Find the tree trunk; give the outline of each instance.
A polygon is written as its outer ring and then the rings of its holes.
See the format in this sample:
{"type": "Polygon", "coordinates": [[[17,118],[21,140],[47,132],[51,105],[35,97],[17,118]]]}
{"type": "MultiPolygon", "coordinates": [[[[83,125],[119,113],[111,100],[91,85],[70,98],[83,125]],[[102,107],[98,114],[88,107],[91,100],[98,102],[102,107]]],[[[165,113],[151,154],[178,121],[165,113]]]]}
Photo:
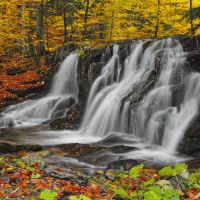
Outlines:
{"type": "Polygon", "coordinates": [[[191,13],[190,19],[191,33],[193,35],[194,35],[194,31],[193,18],[193,9],[192,2],[193,4],[192,0],[190,0],[190,15],[191,13]]]}
{"type": "Polygon", "coordinates": [[[110,40],[112,40],[113,29],[114,25],[114,9],[112,12],[112,18],[111,25],[110,36],[110,40]]]}
{"type": "Polygon", "coordinates": [[[72,9],[70,13],[71,17],[71,30],[70,41],[73,41],[74,27],[73,25],[75,16],[74,17],[75,13],[75,8],[76,8],[75,4],[75,0],[73,0],[73,5],[72,9]]]}
{"type": "Polygon", "coordinates": [[[89,0],[86,0],[85,14],[84,19],[84,35],[83,33],[84,39],[87,35],[87,24],[88,16],[89,4],[89,0]]]}
{"type": "Polygon", "coordinates": [[[158,2],[157,7],[158,5],[157,12],[157,17],[155,31],[154,38],[157,38],[158,36],[159,27],[160,19],[160,0],[158,0],[158,2]]]}
{"type": "Polygon", "coordinates": [[[38,42],[37,47],[37,51],[39,56],[43,55],[45,51],[44,43],[43,36],[44,38],[43,31],[43,27],[44,29],[43,25],[44,11],[44,7],[43,3],[42,3],[38,5],[37,8],[37,38],[38,42]]]}
{"type": "Polygon", "coordinates": [[[21,39],[21,47],[22,53],[21,51],[23,57],[26,53],[26,50],[25,41],[26,43],[25,39],[26,35],[25,30],[25,19],[24,15],[25,9],[25,5],[24,0],[21,7],[22,11],[22,15],[21,13],[22,20],[21,27],[22,31],[22,35],[23,37],[21,39]]]}
{"type": "Polygon", "coordinates": [[[33,12],[31,9],[29,12],[29,20],[30,18],[29,25],[30,27],[28,33],[28,43],[29,47],[28,51],[29,57],[34,57],[34,49],[32,36],[34,32],[34,28],[32,24],[33,16],[33,12]]]}
{"type": "Polygon", "coordinates": [[[67,41],[67,27],[66,14],[66,4],[63,0],[63,11],[64,17],[63,15],[64,20],[63,18],[64,26],[64,43],[68,42],[67,41]]]}

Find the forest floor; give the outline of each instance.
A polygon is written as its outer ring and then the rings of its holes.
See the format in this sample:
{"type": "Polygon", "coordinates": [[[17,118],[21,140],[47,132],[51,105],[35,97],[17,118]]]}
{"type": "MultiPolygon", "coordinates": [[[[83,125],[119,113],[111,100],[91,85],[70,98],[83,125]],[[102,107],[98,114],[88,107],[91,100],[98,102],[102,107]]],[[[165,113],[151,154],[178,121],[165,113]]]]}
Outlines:
{"type": "Polygon", "coordinates": [[[44,63],[45,61],[43,57],[38,65],[40,66],[39,67],[35,66],[34,61],[29,58],[18,58],[8,59],[4,58],[4,59],[0,64],[0,108],[1,108],[7,105],[14,104],[21,101],[25,99],[29,98],[26,94],[22,94],[17,92],[20,91],[24,91],[29,88],[33,88],[31,89],[37,88],[43,84],[40,78],[42,72],[47,72],[48,70],[47,66],[44,63]]]}
{"type": "Polygon", "coordinates": [[[46,165],[41,164],[41,161],[35,161],[31,163],[24,159],[24,156],[28,155],[31,153],[23,151],[16,154],[4,155],[0,156],[0,199],[24,199],[35,200],[39,199],[50,200],[58,199],[62,200],[69,199],[82,200],[96,199],[100,200],[113,199],[144,199],[148,200],[157,199],[176,200],[180,199],[189,200],[200,200],[200,195],[199,191],[200,185],[200,171],[190,174],[187,178],[187,171],[185,171],[185,178],[179,176],[181,171],[188,167],[184,164],[179,164],[173,168],[169,167],[166,167],[160,170],[150,169],[144,168],[142,164],[134,167],[129,170],[120,169],[116,170],[110,169],[104,171],[100,170],[97,171],[93,174],[87,175],[89,174],[84,175],[79,171],[73,171],[73,176],[78,178],[76,179],[72,178],[59,178],[58,174],[66,173],[66,169],[60,168],[55,168],[52,176],[45,172],[46,165]]]}

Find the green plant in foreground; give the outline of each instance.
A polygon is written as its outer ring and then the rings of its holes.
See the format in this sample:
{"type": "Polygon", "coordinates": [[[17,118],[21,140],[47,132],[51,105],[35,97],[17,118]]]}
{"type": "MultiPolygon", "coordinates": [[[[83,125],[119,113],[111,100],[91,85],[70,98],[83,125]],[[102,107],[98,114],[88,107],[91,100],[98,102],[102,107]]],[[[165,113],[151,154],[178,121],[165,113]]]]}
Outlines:
{"type": "MultiPolygon", "coordinates": [[[[156,182],[154,178],[150,179],[150,180],[141,182],[139,188],[134,191],[128,194],[128,192],[123,188],[121,186],[117,187],[114,184],[110,183],[108,184],[108,188],[114,192],[114,195],[118,195],[122,197],[123,198],[133,199],[156,200],[179,200],[180,198],[179,194],[177,190],[173,188],[170,181],[163,179],[159,180],[156,184],[156,182]]],[[[157,173],[163,177],[176,177],[178,175],[182,175],[183,171],[187,176],[185,177],[190,179],[189,180],[188,185],[191,185],[191,187],[196,187],[200,185],[200,172],[194,173],[195,174],[191,174],[190,178],[189,176],[187,172],[186,174],[188,166],[184,163],[179,163],[173,168],[169,166],[163,168],[157,173]]],[[[141,164],[130,169],[129,174],[129,178],[136,180],[138,180],[138,176],[140,175],[140,170],[145,166],[141,164]]],[[[123,175],[118,175],[119,177],[123,177],[123,175]]],[[[178,178],[177,181],[178,183],[178,178]]]]}
{"type": "Polygon", "coordinates": [[[131,168],[129,174],[130,178],[136,178],[139,174],[140,170],[142,169],[144,165],[142,164],[131,168]]]}
{"type": "Polygon", "coordinates": [[[187,170],[188,166],[184,163],[181,163],[177,164],[174,168],[173,170],[173,168],[169,166],[162,168],[159,172],[160,175],[163,176],[168,176],[168,177],[172,176],[181,175],[182,172],[186,170],[187,170]]]}
{"type": "Polygon", "coordinates": [[[188,184],[190,188],[196,188],[200,189],[200,171],[194,173],[192,173],[189,178],[188,184]]]}
{"type": "Polygon", "coordinates": [[[58,195],[57,192],[52,192],[51,190],[47,189],[46,189],[40,193],[40,199],[45,200],[54,200],[57,195],[58,195]]]}

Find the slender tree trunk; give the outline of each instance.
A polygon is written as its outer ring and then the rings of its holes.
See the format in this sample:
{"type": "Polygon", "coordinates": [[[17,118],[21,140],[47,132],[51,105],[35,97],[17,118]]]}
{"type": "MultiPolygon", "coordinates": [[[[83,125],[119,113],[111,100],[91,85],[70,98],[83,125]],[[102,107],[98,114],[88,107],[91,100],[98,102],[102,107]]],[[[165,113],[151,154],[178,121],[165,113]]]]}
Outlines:
{"type": "Polygon", "coordinates": [[[46,17],[46,45],[48,52],[49,50],[49,37],[48,24],[48,12],[45,12],[45,17],[46,15],[45,19],[46,17]]]}
{"type": "Polygon", "coordinates": [[[88,18],[89,4],[89,0],[86,0],[85,14],[84,19],[84,35],[83,33],[84,39],[86,37],[87,33],[87,22],[88,18]]]}
{"type": "Polygon", "coordinates": [[[193,9],[192,2],[193,4],[192,0],[190,0],[190,15],[191,13],[190,19],[191,33],[193,35],[194,35],[194,31],[193,18],[193,9]]]}
{"type": "MultiPolygon", "coordinates": [[[[105,35],[104,33],[105,27],[105,23],[99,21],[99,25],[98,30],[99,34],[98,35],[98,39],[104,39],[105,35]]],[[[104,9],[100,9],[99,11],[98,9],[98,14],[99,12],[98,17],[100,17],[105,15],[105,13],[104,9]]],[[[104,6],[104,1],[101,1],[101,8],[104,8],[105,4],[104,6]]]]}
{"type": "Polygon", "coordinates": [[[64,43],[68,42],[67,41],[67,27],[66,14],[66,4],[63,0],[63,11],[64,17],[63,15],[64,20],[63,18],[64,26],[64,43]]]}
{"type": "Polygon", "coordinates": [[[112,18],[111,25],[110,36],[110,40],[112,40],[112,37],[114,25],[114,9],[112,12],[112,18]]]}
{"type": "Polygon", "coordinates": [[[21,28],[22,30],[22,35],[23,37],[21,39],[21,45],[22,55],[23,57],[26,53],[25,40],[25,33],[26,35],[25,30],[25,17],[24,19],[25,5],[24,0],[23,0],[22,7],[21,6],[22,12],[21,16],[22,18],[21,28]]]}
{"type": "Polygon", "coordinates": [[[104,39],[104,24],[100,24],[99,27],[99,32],[98,39],[104,39]]]}
{"type": "MultiPolygon", "coordinates": [[[[112,40],[112,37],[114,25],[114,22],[115,12],[113,8],[112,14],[111,23],[110,36],[110,40],[112,40]]],[[[115,3],[115,0],[114,0],[113,5],[114,7],[115,3]]]]}
{"type": "Polygon", "coordinates": [[[75,0],[73,0],[73,7],[71,13],[70,12],[71,18],[71,30],[70,41],[73,41],[74,28],[73,25],[74,21],[75,7],[75,0]]]}
{"type": "Polygon", "coordinates": [[[44,51],[45,53],[44,40],[43,30],[44,26],[43,24],[44,12],[44,7],[43,3],[42,3],[38,5],[37,8],[37,38],[38,42],[37,47],[38,54],[39,56],[43,55],[44,51]]]}
{"type": "Polygon", "coordinates": [[[32,36],[34,32],[34,28],[32,26],[33,12],[32,10],[28,11],[30,12],[29,17],[30,21],[29,24],[30,28],[28,34],[28,40],[29,50],[28,51],[29,57],[34,57],[34,49],[32,36]]]}
{"type": "Polygon", "coordinates": [[[157,17],[155,31],[154,38],[157,38],[158,36],[159,27],[160,19],[160,0],[158,0],[157,7],[158,5],[157,10],[157,17]]]}

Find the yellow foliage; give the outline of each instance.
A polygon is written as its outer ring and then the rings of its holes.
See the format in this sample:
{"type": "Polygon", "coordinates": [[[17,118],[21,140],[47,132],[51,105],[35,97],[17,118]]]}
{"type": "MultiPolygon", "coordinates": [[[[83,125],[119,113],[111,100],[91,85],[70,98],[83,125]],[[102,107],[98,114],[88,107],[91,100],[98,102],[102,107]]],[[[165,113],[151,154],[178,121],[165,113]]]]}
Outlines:
{"type": "MultiPolygon", "coordinates": [[[[43,3],[44,5],[44,31],[43,29],[45,46],[48,50],[52,50],[56,48],[64,42],[64,36],[65,30],[67,35],[67,39],[71,42],[78,42],[82,40],[85,26],[87,31],[85,38],[92,40],[95,44],[95,40],[102,40],[106,41],[110,40],[120,40],[134,38],[153,38],[158,24],[157,37],[190,34],[190,24],[186,21],[182,19],[183,14],[190,9],[190,0],[160,0],[160,4],[158,6],[158,0],[145,0],[141,1],[135,0],[129,1],[131,0],[89,0],[89,3],[87,17],[87,23],[85,24],[85,17],[87,4],[87,0],[73,0],[72,2],[68,3],[61,0],[8,0],[0,0],[0,36],[1,40],[0,45],[0,54],[3,55],[17,49],[21,51],[29,48],[29,45],[33,45],[36,49],[37,41],[37,5],[43,3]],[[64,26],[64,19],[66,25],[66,31],[64,26]],[[65,16],[64,13],[64,7],[65,9],[65,16]]],[[[192,0],[193,8],[200,6],[200,0],[192,0]]],[[[195,25],[200,22],[194,19],[193,24],[195,25]]],[[[194,34],[200,34],[199,28],[194,34]]]]}

